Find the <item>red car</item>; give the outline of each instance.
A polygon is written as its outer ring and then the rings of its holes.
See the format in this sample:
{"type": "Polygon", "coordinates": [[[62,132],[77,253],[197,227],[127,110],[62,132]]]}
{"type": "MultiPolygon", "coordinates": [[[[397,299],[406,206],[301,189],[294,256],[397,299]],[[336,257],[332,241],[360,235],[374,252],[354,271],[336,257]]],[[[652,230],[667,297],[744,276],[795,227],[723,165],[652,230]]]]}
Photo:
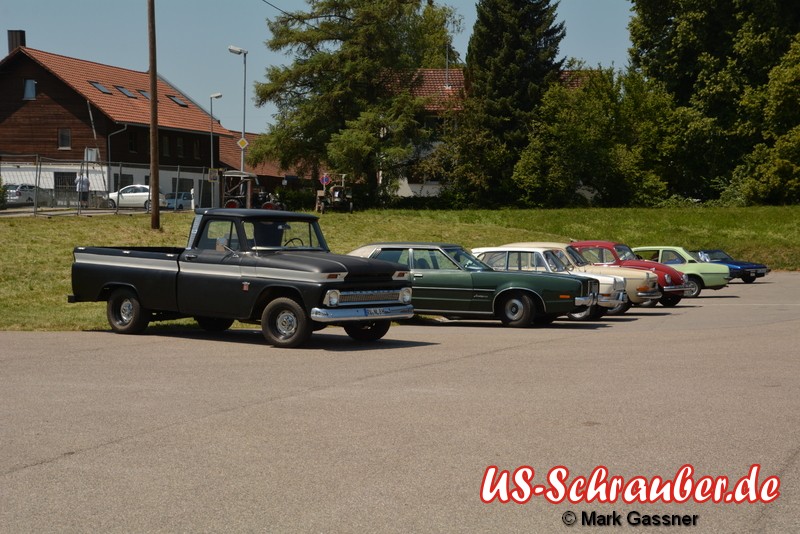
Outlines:
{"type": "Polygon", "coordinates": [[[658,300],[663,306],[670,307],[677,305],[680,301],[688,287],[685,285],[686,281],[682,273],[667,265],[652,261],[640,259],[627,245],[610,241],[579,241],[569,243],[572,247],[576,248],[589,262],[601,265],[615,265],[651,271],[658,276],[658,283],[663,296],[658,300]]]}

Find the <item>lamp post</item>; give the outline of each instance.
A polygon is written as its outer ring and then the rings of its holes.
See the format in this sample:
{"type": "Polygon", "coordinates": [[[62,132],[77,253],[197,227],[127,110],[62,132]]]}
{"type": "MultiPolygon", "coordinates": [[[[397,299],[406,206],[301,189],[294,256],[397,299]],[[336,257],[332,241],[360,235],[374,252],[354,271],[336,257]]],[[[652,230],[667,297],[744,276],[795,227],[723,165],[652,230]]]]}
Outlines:
{"type": "Polygon", "coordinates": [[[214,128],[213,105],[213,100],[217,99],[222,97],[222,93],[218,92],[211,94],[209,98],[210,102],[210,117],[211,121],[210,128],[210,145],[211,149],[210,164],[210,170],[214,169],[214,143],[213,138],[214,128]]]}
{"type": "MultiPolygon", "coordinates": [[[[213,104],[213,100],[223,97],[221,92],[211,93],[209,98],[210,104],[210,159],[209,178],[211,181],[211,173],[214,172],[214,164],[215,166],[214,157],[214,127],[213,104]]],[[[221,197],[220,188],[215,186],[212,190],[212,202],[217,205],[215,200],[218,194],[221,197]]],[[[221,180],[221,178],[217,176],[217,180],[221,180]]],[[[215,182],[209,182],[213,184],[215,182]]]]}
{"type": "Polygon", "coordinates": [[[248,51],[245,49],[232,45],[228,47],[229,52],[234,54],[243,56],[243,70],[244,74],[243,85],[243,102],[242,125],[242,136],[239,141],[239,145],[241,149],[241,154],[240,171],[245,172],[245,149],[247,145],[247,142],[245,138],[245,122],[246,100],[246,58],[248,51]]]}

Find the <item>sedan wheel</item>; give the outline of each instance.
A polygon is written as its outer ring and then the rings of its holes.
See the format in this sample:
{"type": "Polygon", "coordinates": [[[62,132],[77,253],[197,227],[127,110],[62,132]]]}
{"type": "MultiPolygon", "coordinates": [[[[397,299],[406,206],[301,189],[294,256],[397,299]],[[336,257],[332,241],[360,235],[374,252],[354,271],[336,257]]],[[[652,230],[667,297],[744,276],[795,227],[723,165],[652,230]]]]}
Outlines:
{"type": "Polygon", "coordinates": [[[746,274],[742,277],[743,282],[748,284],[753,283],[756,279],[756,277],[752,275],[746,274]]]}
{"type": "Polygon", "coordinates": [[[523,293],[512,293],[501,302],[499,312],[500,318],[504,325],[514,327],[523,327],[530,326],[533,315],[533,303],[530,297],[523,293]]]}
{"type": "Polygon", "coordinates": [[[698,278],[694,276],[690,276],[687,281],[686,284],[688,288],[685,292],[684,296],[687,297],[694,298],[699,296],[703,287],[702,281],[698,278]]]}
{"type": "Polygon", "coordinates": [[[629,300],[625,302],[620,304],[610,309],[606,310],[606,314],[614,316],[623,314],[627,312],[631,308],[632,304],[629,300]]]}
{"type": "Polygon", "coordinates": [[[668,293],[661,296],[659,302],[665,307],[673,307],[677,305],[681,301],[682,297],[681,295],[672,293],[668,293]]]}

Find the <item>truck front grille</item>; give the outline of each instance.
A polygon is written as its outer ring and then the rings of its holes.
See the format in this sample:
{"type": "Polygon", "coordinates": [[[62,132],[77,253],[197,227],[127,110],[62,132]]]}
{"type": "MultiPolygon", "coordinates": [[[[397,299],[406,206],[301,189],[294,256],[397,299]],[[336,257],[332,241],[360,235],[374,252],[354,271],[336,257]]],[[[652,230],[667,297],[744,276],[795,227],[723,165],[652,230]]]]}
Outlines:
{"type": "Polygon", "coordinates": [[[400,290],[374,290],[372,291],[341,291],[340,296],[340,302],[342,305],[365,304],[388,303],[397,303],[400,298],[400,290]]]}

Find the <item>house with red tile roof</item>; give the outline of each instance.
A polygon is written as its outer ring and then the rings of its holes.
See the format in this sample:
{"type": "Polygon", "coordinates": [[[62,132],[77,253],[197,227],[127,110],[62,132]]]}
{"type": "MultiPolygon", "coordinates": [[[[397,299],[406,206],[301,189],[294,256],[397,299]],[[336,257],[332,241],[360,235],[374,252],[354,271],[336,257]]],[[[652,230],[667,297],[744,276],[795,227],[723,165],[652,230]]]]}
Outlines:
{"type": "MultiPolygon", "coordinates": [[[[47,188],[73,190],[75,176],[82,172],[90,173],[91,189],[99,195],[133,183],[149,183],[150,143],[150,78],[148,73],[65,56],[18,45],[0,63],[0,157],[3,161],[28,160],[61,162],[57,170],[47,173],[41,185],[47,188]]],[[[159,139],[159,181],[162,192],[195,190],[203,191],[204,201],[197,197],[199,205],[212,205],[217,187],[209,181],[213,132],[214,168],[239,169],[241,150],[236,143],[242,135],[225,128],[194,100],[160,75],[157,79],[159,139]]],[[[274,165],[262,164],[255,168],[248,166],[246,170],[262,178],[282,179],[284,173],[274,165]]],[[[19,171],[14,181],[33,183],[33,177],[19,171]]],[[[33,173],[36,166],[31,165],[28,174],[33,173]]]]}

